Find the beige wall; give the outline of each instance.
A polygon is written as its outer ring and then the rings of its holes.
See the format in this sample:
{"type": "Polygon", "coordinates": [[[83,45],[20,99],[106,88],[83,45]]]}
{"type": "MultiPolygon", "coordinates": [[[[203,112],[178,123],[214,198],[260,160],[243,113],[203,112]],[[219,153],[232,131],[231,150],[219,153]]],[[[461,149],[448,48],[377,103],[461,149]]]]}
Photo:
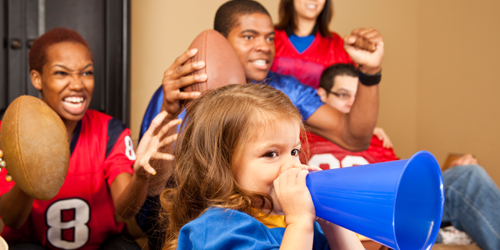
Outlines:
{"type": "Polygon", "coordinates": [[[364,27],[375,27],[384,35],[385,49],[385,55],[383,63],[383,76],[380,88],[380,107],[378,125],[383,128],[389,135],[394,144],[397,155],[406,159],[416,152],[417,136],[416,132],[417,126],[416,116],[417,104],[417,63],[415,59],[417,55],[417,1],[383,0],[374,1],[366,0],[334,1],[335,7],[334,19],[330,27],[342,36],[347,35],[355,28],[364,27]]]}
{"type": "Polygon", "coordinates": [[[480,162],[500,187],[500,97],[500,79],[498,74],[500,66],[500,17],[498,13],[500,2],[493,0],[486,1],[446,0],[435,1],[431,0],[420,1],[418,20],[418,44],[417,133],[417,149],[427,149],[442,159],[449,152],[470,152],[477,156],[480,162]]]}
{"type": "MultiPolygon", "coordinates": [[[[386,53],[383,65],[383,81],[381,85],[381,101],[379,123],[391,137],[398,155],[403,158],[408,158],[418,150],[430,150],[441,163],[449,152],[470,152],[476,155],[495,181],[500,185],[500,171],[495,160],[500,150],[500,102],[496,96],[500,91],[500,85],[495,73],[500,66],[499,62],[500,18],[495,12],[500,8],[500,2],[494,0],[475,2],[463,0],[404,0],[355,0],[343,1],[335,0],[335,16],[330,28],[344,36],[357,27],[377,27],[385,37],[386,53]]],[[[212,28],[215,11],[226,0],[132,0],[132,58],[131,73],[132,81],[132,137],[137,138],[141,119],[151,95],[161,83],[163,72],[179,54],[185,51],[194,37],[204,29],[212,28]]],[[[276,21],[278,0],[260,0],[276,21]]]]}

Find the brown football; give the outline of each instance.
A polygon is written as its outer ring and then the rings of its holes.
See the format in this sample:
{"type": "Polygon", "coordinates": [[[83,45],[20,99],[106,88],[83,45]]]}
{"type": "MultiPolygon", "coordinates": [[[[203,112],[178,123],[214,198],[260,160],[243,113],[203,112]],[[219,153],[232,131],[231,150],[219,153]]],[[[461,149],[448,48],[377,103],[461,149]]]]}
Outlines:
{"type": "Polygon", "coordinates": [[[215,30],[208,29],[200,33],[194,40],[188,49],[198,48],[198,53],[187,62],[205,61],[205,68],[203,69],[194,71],[193,74],[207,74],[207,81],[194,84],[183,88],[183,91],[190,92],[192,91],[203,92],[208,89],[215,89],[230,84],[242,84],[246,83],[245,71],[235,51],[225,37],[215,30]]]}
{"type": "Polygon", "coordinates": [[[69,164],[70,150],[66,128],[61,119],[49,106],[39,99],[31,96],[20,96],[13,101],[8,107],[4,115],[2,123],[0,140],[7,170],[18,187],[33,198],[41,200],[48,200],[54,197],[59,191],[65,179],[69,164]]]}

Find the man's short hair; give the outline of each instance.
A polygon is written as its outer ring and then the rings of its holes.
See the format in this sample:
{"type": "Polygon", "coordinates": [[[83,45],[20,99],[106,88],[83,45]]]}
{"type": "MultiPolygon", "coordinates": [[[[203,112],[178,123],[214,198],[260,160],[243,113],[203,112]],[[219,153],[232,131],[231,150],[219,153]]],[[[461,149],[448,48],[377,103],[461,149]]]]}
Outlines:
{"type": "Polygon", "coordinates": [[[318,86],[328,91],[332,90],[331,89],[334,85],[334,79],[336,76],[343,75],[358,77],[358,71],[356,67],[352,64],[348,63],[337,63],[339,64],[334,64],[326,68],[323,72],[320,79],[320,85],[318,86]]]}
{"type": "Polygon", "coordinates": [[[220,33],[227,38],[228,35],[233,28],[238,25],[238,18],[243,15],[250,15],[256,13],[261,13],[265,14],[270,17],[268,11],[259,3],[255,1],[251,0],[232,0],[227,2],[220,6],[216,13],[214,23],[214,29],[220,33]]]}

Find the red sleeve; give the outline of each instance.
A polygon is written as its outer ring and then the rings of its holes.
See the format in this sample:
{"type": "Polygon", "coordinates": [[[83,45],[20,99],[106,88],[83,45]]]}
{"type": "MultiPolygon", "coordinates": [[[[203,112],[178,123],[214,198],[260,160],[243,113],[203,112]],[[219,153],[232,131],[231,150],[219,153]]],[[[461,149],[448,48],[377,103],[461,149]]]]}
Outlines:
{"type": "MultiPolygon", "coordinates": [[[[0,172],[0,196],[6,193],[13,187],[15,183],[12,181],[8,182],[5,178],[7,174],[7,170],[5,169],[1,169],[0,172]]],[[[1,123],[2,121],[0,119],[0,126],[1,128],[1,123]]]]}
{"type": "Polygon", "coordinates": [[[11,182],[6,181],[7,170],[6,169],[2,169],[0,172],[0,196],[8,192],[14,185],[15,184],[14,181],[9,181],[11,182]]]}
{"type": "Polygon", "coordinates": [[[367,151],[370,154],[374,156],[379,160],[383,162],[390,161],[399,160],[399,159],[395,154],[393,148],[389,148],[389,149],[383,147],[383,142],[380,140],[375,136],[373,136],[369,147],[367,151]]]}
{"type": "Polygon", "coordinates": [[[109,187],[117,176],[122,173],[128,173],[133,174],[133,165],[136,157],[132,141],[130,135],[130,130],[127,128],[122,131],[122,132],[114,144],[109,154],[106,158],[105,163],[105,177],[109,187]]]}

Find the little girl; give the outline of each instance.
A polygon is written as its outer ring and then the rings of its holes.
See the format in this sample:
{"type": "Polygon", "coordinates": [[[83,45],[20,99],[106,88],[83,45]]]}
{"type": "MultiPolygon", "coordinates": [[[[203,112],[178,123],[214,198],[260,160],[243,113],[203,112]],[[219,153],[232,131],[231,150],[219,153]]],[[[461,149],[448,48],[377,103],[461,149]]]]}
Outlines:
{"type": "Polygon", "coordinates": [[[176,159],[173,174],[175,189],[168,189],[163,192],[161,200],[167,215],[166,221],[168,225],[165,249],[350,249],[364,249],[355,234],[334,224],[321,220],[317,222],[313,203],[306,185],[305,178],[311,168],[300,164],[299,155],[301,147],[300,134],[304,132],[301,116],[285,94],[266,85],[243,84],[228,86],[208,92],[190,103],[176,144],[175,155],[176,159]]]}

